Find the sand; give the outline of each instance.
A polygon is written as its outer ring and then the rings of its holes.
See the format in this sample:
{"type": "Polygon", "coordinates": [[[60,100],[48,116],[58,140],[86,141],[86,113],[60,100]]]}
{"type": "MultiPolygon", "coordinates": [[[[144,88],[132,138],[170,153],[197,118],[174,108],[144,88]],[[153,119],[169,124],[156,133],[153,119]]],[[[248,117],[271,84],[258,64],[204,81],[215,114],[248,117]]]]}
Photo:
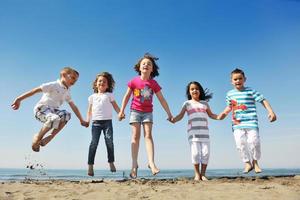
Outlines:
{"type": "Polygon", "coordinates": [[[213,179],[203,182],[195,181],[188,179],[164,180],[147,180],[143,179],[116,181],[109,180],[67,181],[63,180],[41,181],[34,181],[30,180],[15,182],[0,182],[0,200],[22,199],[26,200],[41,199],[68,199],[73,200],[82,199],[86,200],[93,199],[143,199],[141,200],[156,199],[163,200],[168,199],[172,200],[177,199],[209,199],[216,200],[220,199],[241,200],[300,200],[300,176],[290,176],[286,177],[250,177],[246,178],[242,177],[228,177],[213,179]]]}

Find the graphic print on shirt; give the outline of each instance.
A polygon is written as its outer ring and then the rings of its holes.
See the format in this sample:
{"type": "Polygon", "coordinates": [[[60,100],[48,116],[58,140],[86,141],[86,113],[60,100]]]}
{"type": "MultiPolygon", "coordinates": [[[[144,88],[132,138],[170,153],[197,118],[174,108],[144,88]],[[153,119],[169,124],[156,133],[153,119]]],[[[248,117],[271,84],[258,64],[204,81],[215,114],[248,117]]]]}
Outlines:
{"type": "Polygon", "coordinates": [[[244,111],[247,110],[247,106],[244,104],[238,104],[237,101],[233,100],[231,100],[232,117],[233,122],[235,125],[240,124],[239,115],[240,114],[244,111]]]}
{"type": "Polygon", "coordinates": [[[152,99],[153,93],[152,89],[148,86],[147,85],[142,89],[134,89],[134,96],[139,97],[141,103],[142,103],[147,100],[151,101],[150,100],[152,99]]]}

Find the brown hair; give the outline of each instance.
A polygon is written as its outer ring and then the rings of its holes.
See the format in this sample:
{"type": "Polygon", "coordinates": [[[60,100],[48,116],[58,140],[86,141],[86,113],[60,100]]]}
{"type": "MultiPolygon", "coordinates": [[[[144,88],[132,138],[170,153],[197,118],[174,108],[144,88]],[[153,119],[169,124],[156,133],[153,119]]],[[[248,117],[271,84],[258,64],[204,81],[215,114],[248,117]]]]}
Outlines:
{"type": "Polygon", "coordinates": [[[110,73],[106,72],[103,72],[99,74],[98,73],[95,80],[94,81],[92,86],[93,86],[94,93],[97,93],[98,92],[97,83],[98,78],[101,77],[101,76],[106,78],[108,82],[108,87],[106,91],[107,92],[113,92],[115,86],[115,82],[112,75],[110,73]]]}
{"type": "Polygon", "coordinates": [[[150,77],[151,79],[155,77],[155,76],[159,76],[158,68],[159,70],[159,68],[155,61],[159,59],[160,58],[155,57],[149,53],[145,53],[143,57],[140,59],[139,60],[137,64],[135,64],[134,68],[136,72],[138,72],[139,75],[141,75],[140,68],[141,61],[146,58],[150,60],[152,62],[153,66],[153,70],[150,75],[150,77]]]}

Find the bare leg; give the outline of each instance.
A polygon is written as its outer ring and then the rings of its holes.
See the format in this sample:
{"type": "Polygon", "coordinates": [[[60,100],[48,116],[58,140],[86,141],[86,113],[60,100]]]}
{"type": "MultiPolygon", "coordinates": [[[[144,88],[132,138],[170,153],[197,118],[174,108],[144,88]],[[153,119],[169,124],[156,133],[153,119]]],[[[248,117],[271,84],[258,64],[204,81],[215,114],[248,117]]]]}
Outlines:
{"type": "Polygon", "coordinates": [[[38,133],[33,136],[32,149],[33,151],[38,152],[39,152],[40,148],[40,144],[42,139],[47,132],[52,128],[44,126],[40,129],[39,133],[38,133]]]}
{"type": "Polygon", "coordinates": [[[59,132],[60,131],[61,131],[63,127],[64,127],[66,123],[65,121],[61,121],[59,125],[58,129],[54,129],[50,135],[46,137],[41,140],[41,146],[44,146],[48,144],[59,132]]]}
{"type": "Polygon", "coordinates": [[[256,173],[261,173],[262,171],[258,164],[258,161],[257,160],[253,160],[253,166],[256,173]]]}
{"type": "Polygon", "coordinates": [[[195,173],[194,180],[196,181],[200,181],[201,180],[201,176],[199,168],[199,162],[198,164],[194,164],[194,175],[195,173]]]}
{"type": "Polygon", "coordinates": [[[207,167],[207,164],[201,164],[201,180],[206,181],[208,180],[205,175],[207,167]]]}
{"type": "Polygon", "coordinates": [[[132,132],[131,147],[132,165],[132,169],[130,175],[131,178],[135,178],[137,177],[137,173],[138,163],[137,161],[139,148],[140,136],[140,130],[141,132],[140,124],[138,123],[133,123],[132,126],[132,132]]]}
{"type": "Polygon", "coordinates": [[[150,166],[148,166],[151,170],[152,174],[155,175],[161,171],[156,167],[156,166],[154,162],[154,145],[152,135],[152,123],[144,123],[143,125],[144,131],[145,143],[147,154],[149,164],[148,165],[150,166]]]}

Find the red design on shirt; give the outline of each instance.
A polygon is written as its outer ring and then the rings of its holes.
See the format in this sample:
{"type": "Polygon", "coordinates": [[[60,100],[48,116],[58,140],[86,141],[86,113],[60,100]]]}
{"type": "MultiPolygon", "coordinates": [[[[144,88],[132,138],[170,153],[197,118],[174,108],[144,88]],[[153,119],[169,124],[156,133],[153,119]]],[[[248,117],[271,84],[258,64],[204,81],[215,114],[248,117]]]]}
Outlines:
{"type": "Polygon", "coordinates": [[[235,111],[238,110],[246,110],[247,108],[248,107],[244,104],[238,104],[237,101],[233,100],[229,101],[231,102],[230,106],[232,110],[232,118],[233,122],[235,125],[240,124],[240,120],[237,120],[235,115],[235,111]]]}

